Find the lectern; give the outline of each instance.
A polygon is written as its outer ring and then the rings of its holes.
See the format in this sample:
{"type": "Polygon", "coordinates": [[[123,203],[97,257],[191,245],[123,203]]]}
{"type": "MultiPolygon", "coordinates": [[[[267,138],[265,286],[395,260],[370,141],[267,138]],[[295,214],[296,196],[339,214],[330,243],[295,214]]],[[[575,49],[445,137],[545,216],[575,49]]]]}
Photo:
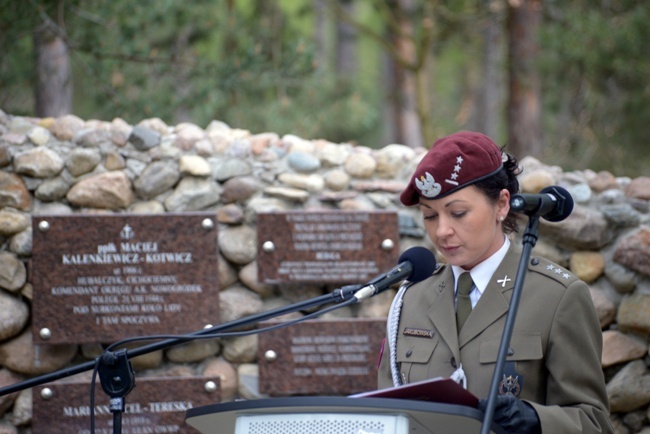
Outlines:
{"type": "MultiPolygon", "coordinates": [[[[188,410],[186,414],[186,422],[204,434],[385,434],[472,434],[481,432],[483,413],[473,407],[413,400],[381,398],[319,397],[289,397],[230,402],[199,407],[188,410]]],[[[496,434],[505,434],[500,427],[493,425],[490,432],[496,434]]]]}

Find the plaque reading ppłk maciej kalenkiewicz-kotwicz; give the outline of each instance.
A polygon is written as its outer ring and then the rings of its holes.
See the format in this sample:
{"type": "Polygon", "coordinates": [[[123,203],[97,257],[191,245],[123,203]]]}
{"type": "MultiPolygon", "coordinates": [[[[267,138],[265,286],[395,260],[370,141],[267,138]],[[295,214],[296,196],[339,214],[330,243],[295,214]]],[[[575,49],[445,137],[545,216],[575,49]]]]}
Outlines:
{"type": "Polygon", "coordinates": [[[32,329],[35,341],[41,343],[75,343],[110,342],[124,338],[155,334],[184,334],[202,329],[205,325],[218,323],[218,253],[216,215],[204,213],[133,215],[129,214],[103,215],[42,215],[33,217],[33,250],[31,264],[31,280],[34,288],[32,329]]]}
{"type": "Polygon", "coordinates": [[[259,280],[270,284],[289,283],[334,283],[362,283],[395,266],[399,251],[398,213],[387,211],[338,211],[302,211],[259,213],[257,217],[258,255],[257,259],[259,280]]]}

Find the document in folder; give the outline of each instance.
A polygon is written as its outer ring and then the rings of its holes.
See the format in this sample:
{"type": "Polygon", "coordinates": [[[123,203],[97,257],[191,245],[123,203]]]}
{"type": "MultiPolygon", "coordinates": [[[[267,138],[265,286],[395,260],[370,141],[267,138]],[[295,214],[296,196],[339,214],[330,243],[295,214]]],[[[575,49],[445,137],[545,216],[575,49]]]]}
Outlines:
{"type": "Polygon", "coordinates": [[[478,406],[478,398],[454,381],[449,378],[438,377],[431,379],[425,380],[396,387],[349,395],[353,398],[361,397],[376,398],[385,398],[419,400],[450,404],[462,405],[477,408],[478,406]]]}

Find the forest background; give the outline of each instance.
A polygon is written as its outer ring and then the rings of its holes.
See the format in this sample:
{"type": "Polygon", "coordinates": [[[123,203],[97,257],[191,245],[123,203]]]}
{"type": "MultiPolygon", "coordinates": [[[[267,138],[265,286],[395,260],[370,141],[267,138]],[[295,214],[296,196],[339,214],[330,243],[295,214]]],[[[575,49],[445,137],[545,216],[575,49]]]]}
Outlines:
{"type": "Polygon", "coordinates": [[[84,119],[110,120],[119,117],[132,124],[154,116],[171,125],[187,121],[204,127],[213,119],[256,133],[271,132],[379,148],[392,143],[427,147],[437,138],[461,129],[483,131],[520,158],[529,155],[568,170],[591,168],[633,177],[648,173],[650,109],[650,2],[643,0],[134,0],[0,0],[0,110],[13,115],[48,117],[72,113],[84,119]]]}

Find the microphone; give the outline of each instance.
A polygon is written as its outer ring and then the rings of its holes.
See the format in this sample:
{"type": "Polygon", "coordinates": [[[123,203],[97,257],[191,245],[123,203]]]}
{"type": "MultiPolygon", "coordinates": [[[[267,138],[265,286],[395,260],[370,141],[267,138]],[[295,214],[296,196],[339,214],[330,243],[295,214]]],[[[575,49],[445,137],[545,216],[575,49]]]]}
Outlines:
{"type": "Polygon", "coordinates": [[[389,271],[376,277],[355,293],[354,296],[358,303],[364,299],[382,292],[398,282],[407,279],[411,282],[416,283],[425,279],[431,276],[436,267],[436,260],[434,254],[426,248],[418,246],[408,249],[400,256],[398,265],[389,271]]]}
{"type": "Polygon", "coordinates": [[[537,216],[552,222],[558,222],[567,218],[572,212],[574,205],[574,200],[567,190],[558,186],[550,186],[541,190],[539,194],[516,194],[511,197],[510,205],[513,210],[525,213],[530,217],[537,216]]]}

